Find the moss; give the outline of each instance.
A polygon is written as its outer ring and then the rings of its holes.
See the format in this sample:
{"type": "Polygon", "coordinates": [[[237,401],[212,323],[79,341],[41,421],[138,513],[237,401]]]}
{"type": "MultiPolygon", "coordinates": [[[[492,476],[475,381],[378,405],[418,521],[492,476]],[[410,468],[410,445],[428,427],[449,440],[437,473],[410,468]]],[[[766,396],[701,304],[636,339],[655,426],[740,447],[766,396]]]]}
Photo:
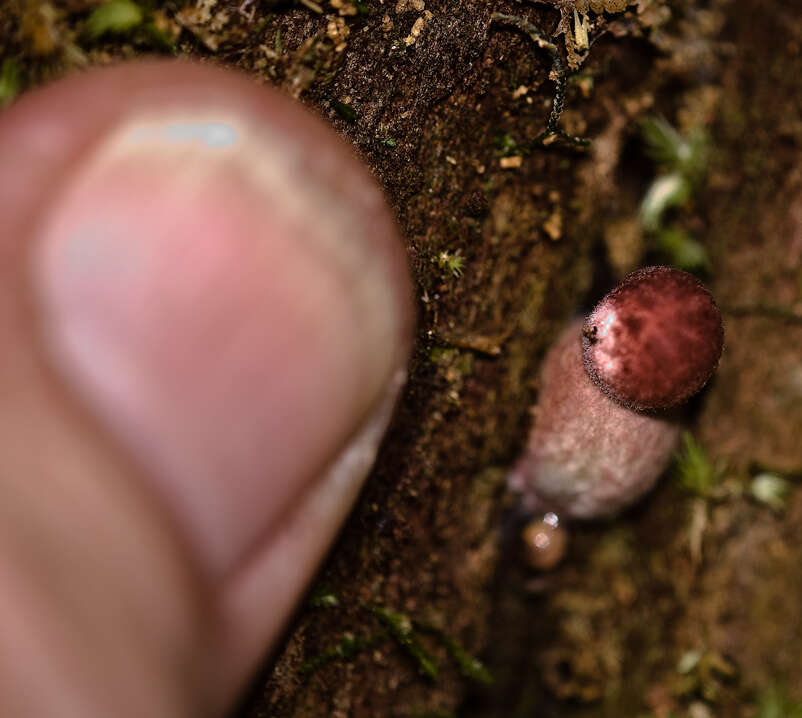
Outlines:
{"type": "Polygon", "coordinates": [[[450,657],[456,664],[462,676],[478,684],[488,685],[493,683],[493,676],[486,666],[477,658],[469,653],[457,639],[441,629],[422,623],[418,623],[422,630],[433,633],[445,647],[450,657]]]}
{"type": "Polygon", "coordinates": [[[802,701],[790,697],[785,686],[775,683],[763,691],[758,698],[754,718],[802,718],[802,701]]]}
{"type": "Polygon", "coordinates": [[[103,4],[98,6],[90,14],[85,25],[85,34],[91,39],[97,39],[106,34],[122,34],[129,33],[140,26],[145,21],[145,13],[139,5],[131,0],[108,0],[103,4]]]}
{"type": "Polygon", "coordinates": [[[350,104],[334,99],[336,100],[332,100],[332,105],[339,116],[351,123],[358,121],[358,114],[355,108],[350,104]]]}
{"type": "Polygon", "coordinates": [[[382,606],[375,605],[370,608],[373,613],[387,629],[390,635],[415,661],[421,674],[432,680],[438,677],[438,666],[436,660],[422,644],[411,619],[407,616],[382,606]]]}
{"type": "Polygon", "coordinates": [[[21,85],[20,74],[18,64],[15,58],[11,57],[3,60],[0,66],[0,108],[10,103],[20,91],[21,85]]]}
{"type": "Polygon", "coordinates": [[[702,447],[690,432],[685,432],[682,436],[682,445],[676,456],[674,472],[676,482],[685,492],[704,498],[710,498],[719,483],[722,474],[721,470],[715,467],[702,447]]]}
{"type": "Polygon", "coordinates": [[[352,658],[359,653],[373,646],[377,641],[377,637],[369,635],[357,636],[349,632],[345,632],[337,643],[331,646],[318,655],[303,663],[299,669],[299,673],[303,676],[311,674],[323,666],[332,661],[352,658]]]}

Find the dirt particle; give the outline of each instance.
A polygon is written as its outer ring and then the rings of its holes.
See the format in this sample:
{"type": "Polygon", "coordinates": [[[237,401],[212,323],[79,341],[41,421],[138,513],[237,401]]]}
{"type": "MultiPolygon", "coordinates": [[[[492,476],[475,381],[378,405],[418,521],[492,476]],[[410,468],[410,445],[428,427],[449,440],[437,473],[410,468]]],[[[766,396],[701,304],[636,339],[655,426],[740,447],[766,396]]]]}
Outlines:
{"type": "Polygon", "coordinates": [[[519,155],[514,156],[504,157],[499,159],[499,166],[503,169],[516,169],[521,167],[523,158],[519,155]]]}

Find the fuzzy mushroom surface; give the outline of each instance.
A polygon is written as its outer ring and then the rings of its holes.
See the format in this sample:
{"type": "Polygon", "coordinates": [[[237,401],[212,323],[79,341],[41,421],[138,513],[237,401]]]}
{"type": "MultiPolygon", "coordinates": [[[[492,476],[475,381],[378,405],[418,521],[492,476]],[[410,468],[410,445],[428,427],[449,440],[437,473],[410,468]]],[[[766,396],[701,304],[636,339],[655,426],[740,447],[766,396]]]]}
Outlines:
{"type": "Polygon", "coordinates": [[[635,502],[654,485],[670,459],[681,430],[681,422],[669,408],[683,403],[704,386],[718,365],[723,345],[723,328],[720,313],[710,292],[692,275],[667,267],[649,267],[632,273],[602,299],[586,320],[575,320],[561,334],[544,359],[534,424],[524,453],[507,477],[510,488],[523,496],[524,510],[542,513],[552,511],[564,518],[589,519],[612,515],[635,502]]]}
{"type": "Polygon", "coordinates": [[[582,332],[583,357],[586,370],[593,381],[613,400],[637,410],[665,409],[683,403],[701,389],[716,369],[723,346],[723,326],[720,313],[710,292],[692,275],[669,267],[657,266],[638,270],[630,274],[600,301],[585,321],[582,332]]]}

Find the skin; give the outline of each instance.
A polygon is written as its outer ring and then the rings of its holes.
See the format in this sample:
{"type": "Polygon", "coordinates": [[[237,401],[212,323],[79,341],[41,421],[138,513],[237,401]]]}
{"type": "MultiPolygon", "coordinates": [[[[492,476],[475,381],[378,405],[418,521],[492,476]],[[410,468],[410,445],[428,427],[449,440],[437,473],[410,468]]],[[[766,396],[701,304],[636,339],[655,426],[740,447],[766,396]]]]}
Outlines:
{"type": "Polygon", "coordinates": [[[277,638],[333,538],[368,471],[403,378],[413,321],[405,259],[388,210],[369,175],[328,128],[282,98],[232,73],[182,63],[146,63],[87,73],[22,98],[0,120],[0,389],[0,714],[19,716],[202,716],[224,712],[277,638]],[[222,150],[197,128],[232,126],[238,141],[222,150]],[[164,128],[183,128],[178,140],[164,128]]]}

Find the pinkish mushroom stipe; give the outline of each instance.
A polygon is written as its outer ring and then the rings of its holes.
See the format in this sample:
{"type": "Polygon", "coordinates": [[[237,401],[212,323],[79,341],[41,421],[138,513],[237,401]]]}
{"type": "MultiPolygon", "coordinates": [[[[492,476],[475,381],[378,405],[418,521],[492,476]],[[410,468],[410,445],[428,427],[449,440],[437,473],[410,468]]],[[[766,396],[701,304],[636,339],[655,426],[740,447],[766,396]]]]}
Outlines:
{"type": "Polygon", "coordinates": [[[700,390],[717,368],[723,345],[723,328],[720,313],[711,294],[696,278],[682,271],[666,267],[649,267],[632,273],[602,299],[585,321],[577,320],[564,330],[545,358],[535,421],[525,452],[508,477],[511,489],[522,494],[526,510],[555,513],[564,518],[586,519],[609,516],[634,502],[650,489],[667,466],[682,427],[666,410],[684,402],[700,390]]]}

